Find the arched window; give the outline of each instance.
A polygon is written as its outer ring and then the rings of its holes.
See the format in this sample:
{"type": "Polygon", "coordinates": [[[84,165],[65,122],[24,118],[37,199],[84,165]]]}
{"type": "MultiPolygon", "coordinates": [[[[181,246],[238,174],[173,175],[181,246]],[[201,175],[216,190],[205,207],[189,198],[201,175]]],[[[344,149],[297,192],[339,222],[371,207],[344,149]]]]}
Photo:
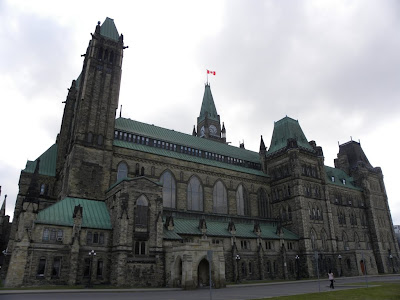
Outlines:
{"type": "Polygon", "coordinates": [[[219,213],[226,214],[227,212],[227,196],[226,189],[222,182],[218,180],[214,186],[213,193],[213,212],[215,213],[219,213]]]}
{"type": "Polygon", "coordinates": [[[343,244],[344,250],[348,250],[350,249],[349,247],[348,238],[345,232],[343,232],[343,244]]]}
{"type": "Polygon", "coordinates": [[[291,220],[292,220],[292,210],[290,204],[288,207],[288,219],[291,220]]]}
{"type": "Polygon", "coordinates": [[[102,60],[103,54],[103,49],[104,48],[100,47],[98,53],[98,57],[96,57],[100,60],[102,60]]]}
{"type": "Polygon", "coordinates": [[[126,163],[122,162],[118,165],[117,180],[117,181],[122,180],[122,179],[127,178],[128,172],[128,167],[126,163]]]}
{"type": "Polygon", "coordinates": [[[148,202],[147,198],[143,195],[142,195],[137,199],[136,204],[136,210],[135,221],[135,225],[139,227],[147,227],[148,219],[148,202]]]}
{"type": "Polygon", "coordinates": [[[311,242],[311,247],[314,251],[316,248],[316,235],[314,231],[315,230],[311,230],[310,236],[311,242]]]}
{"type": "Polygon", "coordinates": [[[323,230],[322,229],[321,236],[322,242],[322,246],[323,250],[326,250],[327,252],[328,248],[327,239],[327,235],[325,231],[323,230]]]}
{"type": "Polygon", "coordinates": [[[160,181],[163,186],[163,206],[166,207],[176,208],[176,185],[175,180],[172,175],[170,171],[165,171],[162,175],[160,179],[160,181]]]}
{"type": "Polygon", "coordinates": [[[237,213],[239,215],[249,215],[249,211],[248,202],[247,192],[242,184],[240,184],[236,192],[237,213]]]}
{"type": "Polygon", "coordinates": [[[194,176],[190,179],[190,180],[188,184],[187,193],[187,210],[203,211],[203,189],[201,184],[198,178],[194,176]]]}
{"type": "Polygon", "coordinates": [[[87,141],[90,145],[93,141],[93,135],[90,131],[87,135],[87,141]]]}
{"type": "Polygon", "coordinates": [[[361,249],[361,246],[359,238],[356,232],[354,235],[355,248],[357,249],[361,249]]]}
{"type": "Polygon", "coordinates": [[[259,210],[259,216],[268,218],[269,217],[271,216],[271,211],[270,206],[267,195],[266,191],[262,188],[260,188],[257,193],[258,204],[259,210]]]}
{"type": "Polygon", "coordinates": [[[145,169],[143,166],[141,169],[141,176],[142,176],[146,175],[143,173],[145,173],[145,169]]]}

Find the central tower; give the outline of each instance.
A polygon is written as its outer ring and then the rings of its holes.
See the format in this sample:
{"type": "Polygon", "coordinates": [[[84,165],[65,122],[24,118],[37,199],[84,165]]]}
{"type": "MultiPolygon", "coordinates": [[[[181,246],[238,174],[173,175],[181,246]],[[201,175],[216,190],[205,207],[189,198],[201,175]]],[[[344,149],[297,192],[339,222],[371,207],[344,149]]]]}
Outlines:
{"type": "Polygon", "coordinates": [[[194,129],[193,134],[203,138],[211,139],[216,141],[226,143],[226,132],[224,124],[223,124],[221,129],[220,117],[217,112],[211,91],[209,83],[205,84],[205,90],[202,103],[200,114],[197,120],[197,134],[194,129]]]}

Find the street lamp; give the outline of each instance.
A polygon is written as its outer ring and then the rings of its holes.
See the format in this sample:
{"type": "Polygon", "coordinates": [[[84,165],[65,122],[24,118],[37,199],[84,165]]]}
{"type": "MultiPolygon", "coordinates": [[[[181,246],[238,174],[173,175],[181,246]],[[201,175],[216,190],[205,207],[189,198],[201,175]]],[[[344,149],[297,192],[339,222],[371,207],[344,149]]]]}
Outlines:
{"type": "Polygon", "coordinates": [[[299,260],[300,258],[297,254],[295,258],[296,260],[297,274],[297,280],[301,279],[300,278],[299,265],[299,260]]]}
{"type": "Polygon", "coordinates": [[[92,287],[91,286],[92,271],[93,265],[93,260],[97,253],[93,250],[92,250],[87,254],[89,254],[90,260],[89,271],[89,275],[88,288],[92,287]]]}
{"type": "Polygon", "coordinates": [[[342,257],[339,253],[338,257],[340,266],[339,277],[343,276],[342,275],[342,265],[341,261],[342,257]]]}
{"type": "Polygon", "coordinates": [[[239,271],[239,263],[240,259],[241,259],[239,254],[237,254],[235,258],[237,266],[237,283],[240,282],[239,271]]]}

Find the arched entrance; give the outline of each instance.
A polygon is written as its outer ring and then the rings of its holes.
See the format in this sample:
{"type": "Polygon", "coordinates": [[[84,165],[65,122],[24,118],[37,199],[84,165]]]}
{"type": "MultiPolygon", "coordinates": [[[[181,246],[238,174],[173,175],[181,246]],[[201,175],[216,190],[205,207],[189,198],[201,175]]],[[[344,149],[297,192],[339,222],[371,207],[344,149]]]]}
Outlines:
{"type": "Polygon", "coordinates": [[[365,275],[365,267],[364,260],[361,260],[360,263],[360,267],[363,275],[364,273],[365,275]]]}
{"type": "Polygon", "coordinates": [[[202,287],[209,286],[209,264],[208,260],[204,258],[204,259],[201,260],[198,266],[198,287],[202,287]]]}
{"type": "Polygon", "coordinates": [[[174,270],[173,286],[176,287],[181,287],[182,285],[182,261],[180,257],[178,256],[175,261],[174,270]]]}

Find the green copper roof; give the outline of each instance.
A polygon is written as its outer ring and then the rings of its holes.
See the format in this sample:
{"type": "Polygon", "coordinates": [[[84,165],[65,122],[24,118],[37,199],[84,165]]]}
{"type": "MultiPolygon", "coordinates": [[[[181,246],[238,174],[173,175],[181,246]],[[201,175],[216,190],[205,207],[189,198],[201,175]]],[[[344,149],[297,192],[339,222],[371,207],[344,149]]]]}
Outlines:
{"type": "Polygon", "coordinates": [[[73,226],[73,215],[75,206],[80,205],[83,209],[82,227],[104,229],[112,229],[109,212],[108,211],[105,202],[100,201],[68,197],[39,212],[35,223],[66,226],[73,226]]]}
{"type": "Polygon", "coordinates": [[[119,39],[119,35],[117,30],[113,19],[107,17],[103,23],[100,28],[100,34],[105,37],[113,40],[118,41],[119,39]]]}
{"type": "Polygon", "coordinates": [[[26,167],[23,171],[25,172],[32,173],[34,172],[36,167],[37,161],[40,157],[39,174],[43,175],[52,176],[54,177],[56,172],[57,150],[58,147],[56,143],[47,150],[37,159],[34,161],[27,161],[26,167]]]}
{"type": "Polygon", "coordinates": [[[200,114],[198,118],[198,122],[203,121],[207,115],[207,119],[211,119],[219,122],[220,118],[217,112],[209,84],[206,84],[202,103],[200,114]]]}
{"type": "Polygon", "coordinates": [[[151,138],[157,139],[175,144],[189,147],[204,151],[212,152],[226,156],[256,163],[260,163],[259,153],[236,147],[206,139],[183,133],[136,121],[123,118],[117,118],[115,125],[115,129],[133,133],[151,138]]]}
{"type": "Polygon", "coordinates": [[[186,154],[167,150],[129,142],[118,140],[114,140],[113,145],[116,146],[135,150],[148,153],[155,154],[161,156],[169,157],[192,162],[198,163],[202,165],[208,165],[249,174],[261,176],[265,177],[269,177],[268,175],[259,170],[244,167],[232,164],[225,163],[214,160],[193,156],[186,154]]]}
{"type": "MultiPolygon", "coordinates": [[[[199,228],[199,220],[197,219],[174,218],[174,230],[169,232],[165,229],[164,234],[164,238],[169,239],[178,239],[177,236],[186,235],[202,235],[201,231],[199,228]],[[173,231],[176,235],[172,235],[173,231]],[[168,235],[165,233],[168,232],[168,235]]],[[[231,237],[232,236],[228,229],[228,222],[220,221],[214,221],[206,220],[207,230],[207,236],[231,237]]],[[[259,237],[254,232],[254,224],[247,224],[235,223],[236,233],[236,237],[241,238],[255,238],[259,237]]],[[[277,226],[273,224],[260,224],[261,232],[261,238],[266,239],[280,239],[281,237],[276,234],[277,230],[277,226]]],[[[283,239],[297,240],[298,236],[292,232],[284,228],[283,229],[283,239]]]]}
{"type": "Polygon", "coordinates": [[[327,179],[327,183],[333,185],[351,189],[358,190],[362,191],[362,189],[356,186],[355,186],[353,177],[351,177],[344,172],[344,171],[340,169],[327,166],[324,166],[327,179]],[[332,177],[334,177],[334,181],[332,181],[332,177]]]}
{"type": "Polygon", "coordinates": [[[271,154],[287,146],[287,139],[293,139],[297,140],[298,147],[299,146],[310,150],[314,150],[313,149],[308,142],[300,126],[298,121],[286,116],[282,119],[274,123],[274,127],[273,134],[271,141],[270,147],[267,153],[267,155],[271,154]]]}

